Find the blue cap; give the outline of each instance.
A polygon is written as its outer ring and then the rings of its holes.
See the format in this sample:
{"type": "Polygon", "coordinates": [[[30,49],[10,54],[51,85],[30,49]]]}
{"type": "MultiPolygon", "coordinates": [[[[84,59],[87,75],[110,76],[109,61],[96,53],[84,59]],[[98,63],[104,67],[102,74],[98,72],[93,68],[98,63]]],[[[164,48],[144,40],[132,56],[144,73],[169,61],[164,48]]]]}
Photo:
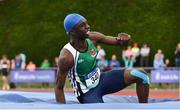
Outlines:
{"type": "Polygon", "coordinates": [[[81,21],[84,20],[86,20],[84,17],[78,14],[74,13],[70,14],[69,14],[65,17],[64,22],[64,27],[66,31],[66,32],[70,32],[72,29],[73,28],[81,21]]]}

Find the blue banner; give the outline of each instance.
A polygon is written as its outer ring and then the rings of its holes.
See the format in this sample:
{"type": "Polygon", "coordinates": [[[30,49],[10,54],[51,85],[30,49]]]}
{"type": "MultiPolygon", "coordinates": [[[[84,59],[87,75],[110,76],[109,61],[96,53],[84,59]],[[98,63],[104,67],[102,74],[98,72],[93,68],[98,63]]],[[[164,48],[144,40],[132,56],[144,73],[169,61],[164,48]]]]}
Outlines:
{"type": "Polygon", "coordinates": [[[156,83],[180,83],[180,70],[152,70],[151,73],[151,82],[156,83]]]}
{"type": "Polygon", "coordinates": [[[11,70],[10,73],[10,81],[16,83],[29,83],[27,82],[34,83],[43,83],[41,82],[53,83],[55,80],[55,70],[37,70],[33,71],[23,70],[11,70]]]}

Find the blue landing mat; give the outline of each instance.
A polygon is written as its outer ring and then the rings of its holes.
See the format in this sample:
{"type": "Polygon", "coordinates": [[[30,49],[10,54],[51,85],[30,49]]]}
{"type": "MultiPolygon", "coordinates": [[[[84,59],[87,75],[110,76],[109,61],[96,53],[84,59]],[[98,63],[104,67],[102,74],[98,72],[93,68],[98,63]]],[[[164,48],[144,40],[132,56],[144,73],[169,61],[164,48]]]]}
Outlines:
{"type": "Polygon", "coordinates": [[[112,95],[104,96],[103,98],[105,103],[84,104],[79,104],[76,98],[73,94],[66,93],[65,95],[67,102],[67,104],[57,104],[55,100],[55,97],[53,92],[41,92],[43,93],[37,92],[24,92],[4,91],[0,91],[0,110],[6,110],[4,109],[13,110],[39,110],[46,109],[50,110],[65,109],[170,109],[178,109],[180,110],[180,99],[149,99],[149,103],[147,104],[139,104],[138,101],[137,97],[131,96],[110,96],[112,95]]]}

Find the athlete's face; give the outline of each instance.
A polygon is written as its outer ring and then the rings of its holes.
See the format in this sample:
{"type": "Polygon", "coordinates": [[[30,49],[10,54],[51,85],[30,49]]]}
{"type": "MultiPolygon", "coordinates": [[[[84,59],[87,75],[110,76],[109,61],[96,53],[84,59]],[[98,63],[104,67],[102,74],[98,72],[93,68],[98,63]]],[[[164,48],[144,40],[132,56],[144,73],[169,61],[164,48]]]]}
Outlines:
{"type": "Polygon", "coordinates": [[[86,38],[90,35],[88,35],[90,28],[90,27],[87,21],[85,20],[81,21],[74,29],[74,31],[78,36],[78,37],[82,38],[86,38]]]}

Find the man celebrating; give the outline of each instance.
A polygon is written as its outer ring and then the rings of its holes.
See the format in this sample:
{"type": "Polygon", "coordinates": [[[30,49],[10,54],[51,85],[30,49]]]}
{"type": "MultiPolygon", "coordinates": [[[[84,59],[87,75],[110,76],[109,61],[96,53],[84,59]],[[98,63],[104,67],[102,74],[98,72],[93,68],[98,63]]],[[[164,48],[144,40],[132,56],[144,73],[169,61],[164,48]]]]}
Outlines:
{"type": "Polygon", "coordinates": [[[118,37],[106,36],[101,33],[97,32],[90,32],[90,27],[86,19],[82,16],[75,13],[73,13],[66,16],[64,20],[64,27],[70,39],[69,43],[66,44],[62,49],[60,53],[58,64],[58,73],[56,81],[55,91],[56,101],[60,103],[66,103],[63,89],[65,84],[66,76],[70,79],[72,85],[75,93],[80,103],[104,103],[102,98],[104,95],[117,92],[125,88],[131,84],[136,82],[136,88],[138,99],[140,103],[148,103],[149,87],[150,82],[149,78],[146,73],[143,69],[139,70],[135,69],[119,69],[108,71],[109,72],[100,73],[100,71],[96,64],[96,57],[98,52],[97,49],[93,43],[99,43],[97,42],[113,45],[123,45],[130,41],[130,37],[127,33],[122,33],[118,34],[118,37]]]}

